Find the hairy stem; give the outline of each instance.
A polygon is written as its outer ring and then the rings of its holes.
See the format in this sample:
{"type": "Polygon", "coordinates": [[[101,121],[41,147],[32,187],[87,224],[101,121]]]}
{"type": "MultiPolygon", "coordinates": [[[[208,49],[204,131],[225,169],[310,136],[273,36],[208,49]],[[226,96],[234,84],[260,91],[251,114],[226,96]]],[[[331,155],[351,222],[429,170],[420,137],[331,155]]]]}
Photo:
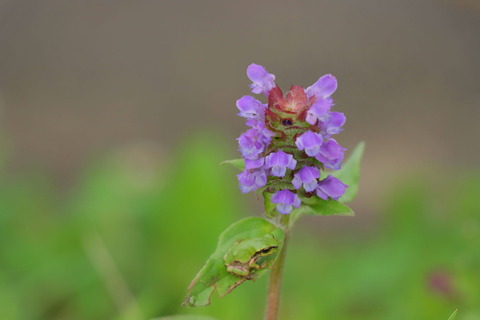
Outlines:
{"type": "Polygon", "coordinates": [[[283,267],[285,259],[286,252],[288,240],[289,224],[289,216],[280,216],[280,222],[284,228],[285,232],[284,244],[282,250],[277,259],[271,270],[270,275],[270,279],[267,298],[267,305],[265,317],[265,320],[277,320],[278,316],[282,275],[283,267]]]}

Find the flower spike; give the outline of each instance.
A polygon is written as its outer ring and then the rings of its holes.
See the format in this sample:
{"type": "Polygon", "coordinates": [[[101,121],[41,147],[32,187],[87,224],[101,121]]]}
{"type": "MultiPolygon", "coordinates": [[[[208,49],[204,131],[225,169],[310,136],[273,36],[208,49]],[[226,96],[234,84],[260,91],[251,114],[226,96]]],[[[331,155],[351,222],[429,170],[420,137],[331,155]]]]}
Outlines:
{"type": "Polygon", "coordinates": [[[257,190],[271,194],[271,202],[276,204],[277,213],[288,214],[295,208],[301,207],[302,199],[313,197],[324,199],[339,199],[348,187],[336,178],[330,175],[320,181],[321,172],[327,169],[338,170],[341,166],[345,149],[331,136],[341,132],[346,119],[343,113],[330,111],[334,105],[331,95],[337,90],[337,80],[333,75],[327,74],[321,77],[312,85],[306,89],[300,86],[292,85],[289,91],[284,93],[275,83],[275,76],[271,74],[261,65],[252,64],[247,67],[247,75],[252,82],[250,86],[253,93],[258,94],[263,93],[267,98],[266,104],[250,96],[242,96],[236,103],[240,116],[246,119],[246,124],[251,128],[238,137],[239,150],[244,159],[245,169],[238,177],[241,191],[245,193],[257,190]]]}

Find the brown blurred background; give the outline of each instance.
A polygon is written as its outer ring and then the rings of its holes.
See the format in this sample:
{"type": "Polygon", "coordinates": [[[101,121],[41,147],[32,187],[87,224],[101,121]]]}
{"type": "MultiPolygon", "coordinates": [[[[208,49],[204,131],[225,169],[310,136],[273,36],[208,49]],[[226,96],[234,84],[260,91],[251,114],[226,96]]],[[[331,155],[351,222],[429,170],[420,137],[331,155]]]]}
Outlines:
{"type": "Polygon", "coordinates": [[[218,133],[218,143],[227,142],[233,158],[237,156],[235,139],[244,128],[243,121],[236,116],[235,100],[249,92],[245,68],[252,62],[264,65],[277,76],[277,81],[284,89],[293,83],[308,86],[324,73],[333,73],[339,79],[339,88],[335,96],[336,110],[345,112],[348,118],[346,128],[339,141],[351,149],[359,140],[366,140],[368,149],[363,167],[362,195],[359,205],[375,212],[375,203],[384,186],[404,172],[429,167],[432,162],[448,170],[478,167],[480,162],[480,16],[480,7],[477,1],[384,1],[380,0],[348,1],[63,1],[2,0],[0,4],[0,66],[1,132],[10,147],[9,169],[15,171],[46,168],[55,176],[60,186],[69,186],[83,166],[105,150],[113,150],[131,144],[151,144],[168,154],[177,145],[201,129],[208,128],[218,133]]]}

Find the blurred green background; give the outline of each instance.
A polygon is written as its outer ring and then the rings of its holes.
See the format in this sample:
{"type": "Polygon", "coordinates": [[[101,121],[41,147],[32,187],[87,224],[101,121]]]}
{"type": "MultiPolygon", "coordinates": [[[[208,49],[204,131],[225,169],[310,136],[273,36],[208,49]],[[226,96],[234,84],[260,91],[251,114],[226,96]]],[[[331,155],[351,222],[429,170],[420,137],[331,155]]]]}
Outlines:
{"type": "Polygon", "coordinates": [[[359,195],[352,205],[357,217],[306,217],[295,228],[287,258],[281,319],[446,319],[458,307],[457,320],[480,320],[480,125],[480,38],[480,4],[477,0],[257,1],[127,1],[0,0],[0,319],[148,319],[177,313],[211,315],[221,320],[262,319],[267,278],[242,285],[230,295],[201,310],[180,308],[187,286],[215,246],[218,234],[233,222],[249,215],[261,215],[262,207],[254,195],[242,195],[237,189],[234,169],[218,166],[222,160],[238,157],[235,138],[246,128],[236,115],[235,100],[248,93],[247,65],[253,62],[265,65],[284,89],[291,84],[308,86],[325,73],[334,73],[340,82],[335,96],[336,111],[344,112],[349,120],[338,141],[350,150],[361,140],[367,141],[359,195]]]}
{"type": "MultiPolygon", "coordinates": [[[[180,305],[190,281],[214,249],[218,234],[231,223],[253,212],[244,205],[234,182],[234,169],[218,166],[225,155],[224,146],[210,143],[215,135],[202,134],[186,143],[177,152],[168,166],[136,158],[137,149],[109,155],[89,166],[82,174],[77,185],[65,196],[59,197],[48,177],[41,175],[3,173],[0,182],[0,259],[0,319],[149,319],[156,316],[180,313],[207,314],[222,319],[261,319],[265,300],[266,276],[255,283],[248,282],[223,299],[215,299],[210,307],[184,310],[180,305]]],[[[410,173],[380,198],[382,216],[374,223],[356,228],[358,217],[308,217],[295,229],[288,254],[282,303],[282,319],[446,319],[457,307],[460,311],[458,319],[480,319],[480,223],[479,214],[480,173],[410,173]],[[332,232],[332,221],[339,223],[332,232]]],[[[365,213],[358,209],[359,218],[365,213]]]]}

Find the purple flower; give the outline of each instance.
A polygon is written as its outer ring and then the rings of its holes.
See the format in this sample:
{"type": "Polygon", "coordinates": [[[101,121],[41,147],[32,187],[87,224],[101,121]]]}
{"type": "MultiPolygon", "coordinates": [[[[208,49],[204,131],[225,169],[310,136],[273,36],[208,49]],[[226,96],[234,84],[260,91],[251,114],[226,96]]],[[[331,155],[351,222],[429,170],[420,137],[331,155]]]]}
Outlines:
{"type": "Polygon", "coordinates": [[[259,168],[263,166],[265,162],[265,158],[261,158],[253,160],[247,159],[245,159],[245,169],[255,169],[259,168]]]}
{"type": "Polygon", "coordinates": [[[246,170],[239,174],[237,177],[240,184],[240,189],[243,193],[247,193],[256,190],[261,187],[265,186],[267,181],[267,176],[265,171],[262,167],[258,169],[250,170],[246,170]]]}
{"type": "Polygon", "coordinates": [[[261,126],[257,126],[248,130],[244,133],[237,139],[239,143],[239,150],[244,158],[251,160],[256,160],[258,157],[266,148],[271,141],[272,133],[268,130],[261,126]]]}
{"type": "Polygon", "coordinates": [[[308,192],[314,191],[316,189],[317,185],[317,181],[316,179],[320,177],[320,173],[318,169],[314,167],[310,167],[306,166],[302,168],[294,175],[294,179],[292,181],[293,186],[297,189],[300,189],[303,183],[303,185],[304,189],[308,192]]]}
{"type": "Polygon", "coordinates": [[[297,161],[293,157],[293,156],[282,151],[277,151],[279,152],[272,153],[267,156],[265,160],[265,169],[271,169],[271,175],[279,177],[283,177],[286,172],[286,167],[294,171],[297,161]]]}
{"type": "Polygon", "coordinates": [[[323,140],[322,136],[319,134],[311,131],[307,131],[301,135],[296,139],[295,143],[299,150],[305,150],[305,153],[309,156],[316,156],[320,151],[320,147],[322,146],[323,140]]]}
{"type": "Polygon", "coordinates": [[[334,76],[330,74],[326,74],[318,79],[312,86],[308,87],[305,91],[308,98],[314,96],[318,99],[322,99],[330,97],[337,89],[337,81],[334,76]]]}
{"type": "Polygon", "coordinates": [[[274,80],[275,82],[275,76],[267,72],[267,71],[262,65],[252,64],[248,66],[247,71],[247,75],[252,82],[250,86],[252,92],[257,94],[262,93],[268,96],[270,90],[276,86],[274,80]]]}
{"type": "Polygon", "coordinates": [[[245,118],[249,120],[248,124],[252,126],[256,125],[259,122],[264,122],[265,118],[265,113],[266,105],[264,105],[259,101],[250,96],[244,96],[238,100],[237,99],[236,105],[240,112],[238,115],[245,118]]]}
{"type": "Polygon", "coordinates": [[[301,204],[301,201],[297,194],[294,193],[288,190],[280,190],[282,191],[278,191],[272,196],[271,201],[273,203],[277,203],[276,207],[278,212],[282,214],[288,214],[293,210],[293,206],[297,208],[299,208],[301,204]]]}
{"type": "Polygon", "coordinates": [[[317,121],[317,120],[321,121],[325,121],[328,118],[330,109],[333,104],[331,100],[325,99],[318,99],[309,109],[306,116],[306,120],[309,124],[314,125],[317,121]]]}
{"type": "Polygon", "coordinates": [[[346,119],[345,115],[343,113],[335,112],[330,112],[328,115],[328,119],[325,120],[321,126],[321,130],[322,134],[326,137],[328,137],[331,135],[340,133],[343,129],[344,128],[340,128],[345,124],[346,119]]]}
{"type": "Polygon", "coordinates": [[[247,75],[251,82],[251,93],[267,95],[268,104],[265,104],[251,96],[243,96],[235,102],[239,111],[238,115],[246,119],[246,123],[250,128],[238,138],[239,150],[245,162],[245,170],[237,176],[242,193],[264,189],[273,194],[271,200],[276,206],[276,210],[282,214],[289,214],[295,207],[299,208],[301,204],[300,196],[317,196],[323,199],[337,199],[343,195],[347,186],[333,176],[320,180],[322,170],[339,169],[342,163],[345,149],[330,137],[341,132],[346,119],[343,113],[330,111],[334,105],[331,95],[337,90],[337,80],[332,74],[324,75],[308,88],[292,85],[289,91],[284,92],[275,84],[275,76],[267,71],[265,67],[253,63],[247,67],[247,75]],[[290,186],[278,191],[278,183],[290,186]],[[317,164],[302,164],[306,161],[313,161],[317,164]]]}
{"type": "Polygon", "coordinates": [[[266,143],[269,144],[271,140],[271,137],[275,136],[275,133],[274,133],[269,130],[265,128],[265,123],[261,122],[260,122],[254,127],[258,130],[261,131],[262,134],[265,138],[266,143]]]}
{"type": "Polygon", "coordinates": [[[327,201],[329,197],[332,199],[337,200],[344,194],[346,189],[348,186],[335,177],[329,175],[324,179],[319,182],[317,188],[316,192],[319,197],[327,201]]]}
{"type": "Polygon", "coordinates": [[[340,169],[341,165],[344,155],[345,148],[338,144],[335,139],[330,139],[324,142],[315,158],[322,163],[323,163],[324,167],[331,169],[336,170],[340,169]]]}

